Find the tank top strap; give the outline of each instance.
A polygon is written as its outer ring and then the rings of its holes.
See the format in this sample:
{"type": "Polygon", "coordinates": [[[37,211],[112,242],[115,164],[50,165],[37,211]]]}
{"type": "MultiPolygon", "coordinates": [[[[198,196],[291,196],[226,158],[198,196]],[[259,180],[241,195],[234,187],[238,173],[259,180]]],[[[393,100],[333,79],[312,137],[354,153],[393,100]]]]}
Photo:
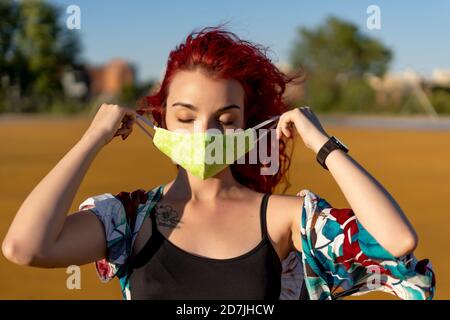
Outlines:
{"type": "Polygon", "coordinates": [[[261,203],[260,212],[261,227],[262,237],[263,239],[268,235],[266,219],[266,213],[267,209],[268,199],[270,195],[271,194],[267,193],[263,195],[261,203]]]}

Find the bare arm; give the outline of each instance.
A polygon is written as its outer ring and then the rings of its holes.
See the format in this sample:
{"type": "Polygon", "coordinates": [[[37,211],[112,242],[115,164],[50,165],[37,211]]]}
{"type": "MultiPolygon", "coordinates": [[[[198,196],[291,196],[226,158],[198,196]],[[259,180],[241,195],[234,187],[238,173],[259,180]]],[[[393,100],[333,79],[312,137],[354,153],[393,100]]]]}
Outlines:
{"type": "MultiPolygon", "coordinates": [[[[326,165],[349,203],[357,218],[360,222],[388,252],[397,257],[402,256],[414,250],[417,245],[418,240],[416,232],[395,200],[377,180],[369,174],[366,170],[342,150],[333,150],[326,159],[326,165]]],[[[286,112],[280,120],[278,128],[281,134],[291,137],[292,133],[288,125],[290,121],[294,123],[307,147],[317,153],[329,137],[322,128],[317,118],[311,110],[307,109],[296,109],[286,112]]]]}
{"type": "Polygon", "coordinates": [[[131,132],[134,119],[134,114],[131,110],[117,106],[109,105],[102,105],[98,111],[89,128],[75,145],[39,183],[26,198],[19,209],[2,244],[2,252],[7,259],[17,264],[41,267],[61,267],[73,264],[82,264],[94,261],[105,256],[106,252],[106,242],[102,224],[94,214],[86,210],[67,215],[75,195],[90,165],[101,148],[115,137],[119,135],[128,136],[131,132]]]}

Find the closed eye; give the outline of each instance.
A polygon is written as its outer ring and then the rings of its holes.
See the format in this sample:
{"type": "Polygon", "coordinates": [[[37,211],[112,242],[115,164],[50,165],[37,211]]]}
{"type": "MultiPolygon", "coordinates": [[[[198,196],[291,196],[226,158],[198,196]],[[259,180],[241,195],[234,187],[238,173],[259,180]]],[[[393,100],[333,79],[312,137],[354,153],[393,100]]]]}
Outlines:
{"type": "Polygon", "coordinates": [[[193,119],[176,119],[180,122],[185,123],[191,123],[195,120],[193,119]]]}
{"type": "Polygon", "coordinates": [[[232,121],[223,121],[219,120],[219,122],[221,125],[228,126],[232,125],[234,122],[232,121]]]}

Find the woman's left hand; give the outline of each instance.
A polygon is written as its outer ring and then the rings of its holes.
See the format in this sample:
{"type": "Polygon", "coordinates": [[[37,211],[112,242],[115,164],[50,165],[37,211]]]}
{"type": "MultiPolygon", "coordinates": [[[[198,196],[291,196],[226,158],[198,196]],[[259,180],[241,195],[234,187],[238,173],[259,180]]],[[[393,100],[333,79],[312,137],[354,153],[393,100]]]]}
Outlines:
{"type": "Polygon", "coordinates": [[[277,138],[280,139],[283,135],[290,139],[294,134],[293,124],[300,135],[305,145],[310,149],[317,153],[320,149],[328,140],[330,136],[325,132],[316,115],[315,115],[310,107],[300,107],[286,112],[281,115],[276,128],[277,134],[277,138]]]}

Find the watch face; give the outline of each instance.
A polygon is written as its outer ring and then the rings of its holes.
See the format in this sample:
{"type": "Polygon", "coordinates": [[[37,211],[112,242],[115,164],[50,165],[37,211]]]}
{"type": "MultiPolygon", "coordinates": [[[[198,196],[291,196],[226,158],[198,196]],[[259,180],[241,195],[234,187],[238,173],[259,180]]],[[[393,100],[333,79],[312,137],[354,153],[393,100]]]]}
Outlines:
{"type": "Polygon", "coordinates": [[[347,150],[348,150],[348,147],[337,138],[333,136],[333,138],[337,144],[338,144],[342,146],[347,150]]]}

